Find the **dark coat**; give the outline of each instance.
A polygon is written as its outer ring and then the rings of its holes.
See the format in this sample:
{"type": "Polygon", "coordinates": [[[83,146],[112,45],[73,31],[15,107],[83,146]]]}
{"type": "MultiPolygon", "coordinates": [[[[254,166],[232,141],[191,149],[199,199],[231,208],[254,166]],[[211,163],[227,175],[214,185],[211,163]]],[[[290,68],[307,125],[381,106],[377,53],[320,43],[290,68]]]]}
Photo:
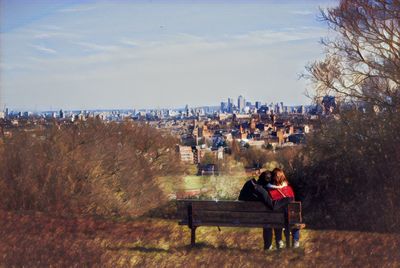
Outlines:
{"type": "Polygon", "coordinates": [[[261,185],[257,184],[257,182],[255,179],[251,179],[246,182],[242,188],[239,195],[238,200],[243,201],[258,201],[262,202],[269,208],[275,211],[277,211],[285,208],[287,205],[292,199],[290,198],[285,198],[275,201],[273,201],[267,190],[261,185]]]}
{"type": "Polygon", "coordinates": [[[242,188],[239,195],[238,200],[243,201],[263,201],[261,200],[259,195],[255,190],[254,184],[256,183],[255,179],[251,179],[246,182],[242,188]]]}

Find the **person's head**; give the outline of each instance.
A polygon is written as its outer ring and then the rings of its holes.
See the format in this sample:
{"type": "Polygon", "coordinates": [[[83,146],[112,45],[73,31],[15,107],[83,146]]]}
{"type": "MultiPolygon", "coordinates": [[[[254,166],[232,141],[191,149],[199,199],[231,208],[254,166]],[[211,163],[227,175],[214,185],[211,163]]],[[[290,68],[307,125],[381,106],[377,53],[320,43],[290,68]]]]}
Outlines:
{"type": "Polygon", "coordinates": [[[269,171],[263,171],[259,176],[258,181],[257,179],[257,183],[264,186],[271,182],[271,172],[269,171]]]}
{"type": "Polygon", "coordinates": [[[277,185],[281,185],[285,182],[287,182],[286,176],[285,175],[282,169],[278,168],[275,168],[272,172],[272,176],[271,178],[272,184],[277,185]]]}

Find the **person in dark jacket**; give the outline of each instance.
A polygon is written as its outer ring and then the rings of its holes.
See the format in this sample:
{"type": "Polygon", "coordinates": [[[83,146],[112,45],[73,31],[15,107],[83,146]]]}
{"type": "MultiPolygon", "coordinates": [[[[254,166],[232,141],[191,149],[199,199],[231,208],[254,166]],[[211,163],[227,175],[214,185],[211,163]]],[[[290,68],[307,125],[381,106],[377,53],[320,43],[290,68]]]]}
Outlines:
{"type": "Polygon", "coordinates": [[[264,203],[268,208],[273,209],[274,205],[265,187],[270,183],[270,172],[266,171],[265,171],[260,174],[260,175],[257,181],[253,178],[247,181],[242,188],[239,195],[238,200],[243,201],[260,201],[264,203]]]}

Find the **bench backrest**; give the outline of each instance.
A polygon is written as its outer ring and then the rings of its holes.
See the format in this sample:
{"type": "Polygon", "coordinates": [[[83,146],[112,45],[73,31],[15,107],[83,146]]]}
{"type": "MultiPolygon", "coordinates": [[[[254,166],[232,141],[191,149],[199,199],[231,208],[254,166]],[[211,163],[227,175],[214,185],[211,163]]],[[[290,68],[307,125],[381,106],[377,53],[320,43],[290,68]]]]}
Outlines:
{"type": "MultiPolygon", "coordinates": [[[[237,201],[218,201],[196,200],[190,200],[177,200],[177,208],[178,216],[180,220],[180,224],[186,224],[190,226],[199,226],[203,225],[216,226],[236,226],[259,227],[283,227],[287,222],[285,219],[285,213],[273,211],[268,208],[261,202],[237,201]]],[[[289,224],[301,222],[301,202],[294,202],[289,204],[288,209],[288,222],[289,224]]]]}

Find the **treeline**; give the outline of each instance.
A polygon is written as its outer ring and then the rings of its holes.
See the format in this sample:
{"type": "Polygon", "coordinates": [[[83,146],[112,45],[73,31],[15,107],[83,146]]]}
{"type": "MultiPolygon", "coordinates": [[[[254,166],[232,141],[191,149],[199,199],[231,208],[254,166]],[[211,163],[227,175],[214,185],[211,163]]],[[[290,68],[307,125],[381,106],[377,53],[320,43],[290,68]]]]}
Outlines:
{"type": "Polygon", "coordinates": [[[14,131],[12,137],[4,138],[0,147],[0,208],[11,210],[33,210],[57,213],[84,214],[110,216],[115,215],[140,215],[149,209],[158,206],[164,197],[163,193],[156,182],[156,177],[173,174],[181,173],[181,168],[174,147],[177,142],[174,138],[147,125],[128,122],[122,123],[104,123],[99,120],[95,119],[67,126],[54,126],[47,129],[36,129],[32,131],[18,130],[14,131]]]}

